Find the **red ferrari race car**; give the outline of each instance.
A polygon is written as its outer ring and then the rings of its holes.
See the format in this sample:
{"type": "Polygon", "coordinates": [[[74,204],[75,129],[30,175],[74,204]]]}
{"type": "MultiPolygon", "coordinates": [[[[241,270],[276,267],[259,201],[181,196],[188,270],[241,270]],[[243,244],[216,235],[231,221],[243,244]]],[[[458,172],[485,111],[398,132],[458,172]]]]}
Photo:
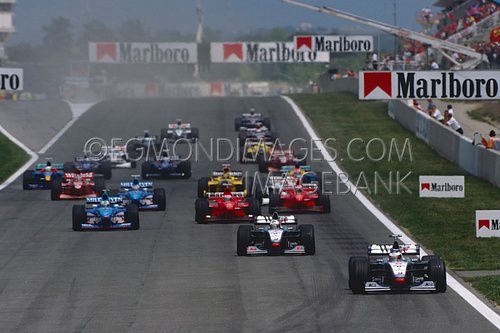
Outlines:
{"type": "Polygon", "coordinates": [[[306,160],[304,156],[295,155],[292,149],[281,147],[277,147],[272,150],[268,156],[260,153],[257,157],[257,161],[259,168],[259,172],[265,173],[270,172],[280,172],[283,166],[306,165],[306,160]]]}
{"type": "Polygon", "coordinates": [[[105,182],[103,178],[94,176],[96,175],[92,172],[75,172],[71,173],[64,173],[63,178],[54,179],[51,189],[51,200],[61,200],[82,199],[99,196],[105,187],[105,182]]]}
{"type": "Polygon", "coordinates": [[[321,187],[316,183],[303,183],[297,180],[297,183],[284,183],[283,187],[278,191],[274,191],[269,194],[269,213],[280,212],[306,213],[311,212],[326,213],[330,213],[331,209],[329,196],[321,193],[321,187]]]}
{"type": "Polygon", "coordinates": [[[245,197],[245,192],[231,192],[227,187],[224,192],[210,192],[206,193],[206,198],[200,198],[195,201],[195,219],[197,223],[202,224],[210,222],[252,222],[255,218],[261,214],[261,209],[259,201],[252,197],[245,197]]]}

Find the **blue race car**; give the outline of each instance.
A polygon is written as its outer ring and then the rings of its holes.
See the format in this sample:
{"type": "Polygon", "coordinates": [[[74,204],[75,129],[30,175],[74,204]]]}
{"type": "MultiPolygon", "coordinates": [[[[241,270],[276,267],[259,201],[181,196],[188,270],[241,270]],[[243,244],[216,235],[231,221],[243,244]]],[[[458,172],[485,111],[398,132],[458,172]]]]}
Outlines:
{"type": "Polygon", "coordinates": [[[49,161],[45,164],[36,164],[34,170],[26,170],[23,175],[23,190],[44,189],[50,189],[55,179],[62,179],[64,175],[63,164],[53,164],[49,161]]]}
{"type": "Polygon", "coordinates": [[[141,176],[143,179],[156,178],[176,178],[189,179],[191,176],[191,165],[189,161],[185,161],[181,160],[179,156],[163,156],[161,158],[143,162],[141,166],[141,176]]]}
{"type": "Polygon", "coordinates": [[[125,206],[121,197],[111,197],[106,192],[100,197],[87,198],[86,205],[73,205],[73,231],[94,230],[115,230],[120,229],[135,230],[140,229],[138,207],[134,204],[125,206]]]}
{"type": "Polygon", "coordinates": [[[75,158],[74,162],[68,162],[64,164],[64,171],[68,173],[73,173],[78,171],[81,172],[92,172],[96,175],[104,177],[106,179],[111,179],[112,173],[112,165],[111,161],[107,160],[103,161],[95,161],[85,156],[86,157],[79,157],[75,158]]]}
{"type": "Polygon", "coordinates": [[[122,191],[118,192],[117,196],[121,198],[123,202],[127,205],[133,204],[137,205],[139,210],[155,210],[164,211],[166,207],[166,203],[165,190],[162,188],[153,189],[153,182],[140,182],[138,178],[134,178],[132,182],[124,182],[120,183],[122,191]]]}

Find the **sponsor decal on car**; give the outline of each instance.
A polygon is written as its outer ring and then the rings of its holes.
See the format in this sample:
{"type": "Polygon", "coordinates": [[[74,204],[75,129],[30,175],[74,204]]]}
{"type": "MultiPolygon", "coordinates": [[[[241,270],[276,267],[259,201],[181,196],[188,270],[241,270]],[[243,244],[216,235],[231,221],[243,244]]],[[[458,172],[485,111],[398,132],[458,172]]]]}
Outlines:
{"type": "Polygon", "coordinates": [[[419,193],[421,198],[463,198],[465,195],[465,181],[464,176],[419,176],[419,193]]]}
{"type": "Polygon", "coordinates": [[[500,71],[403,71],[384,71],[376,72],[360,72],[359,79],[359,99],[449,99],[478,100],[499,99],[499,89],[500,71]]]}
{"type": "Polygon", "coordinates": [[[481,210],[476,212],[476,237],[487,237],[485,238],[494,237],[500,237],[500,210],[481,210]]]}

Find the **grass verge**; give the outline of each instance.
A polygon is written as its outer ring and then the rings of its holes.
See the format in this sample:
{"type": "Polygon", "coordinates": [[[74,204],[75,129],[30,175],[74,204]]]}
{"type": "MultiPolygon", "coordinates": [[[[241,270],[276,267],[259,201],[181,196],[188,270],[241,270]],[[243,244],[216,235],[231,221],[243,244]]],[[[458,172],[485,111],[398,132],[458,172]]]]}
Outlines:
{"type": "Polygon", "coordinates": [[[497,276],[488,276],[482,277],[466,278],[465,280],[471,283],[473,287],[479,291],[483,294],[489,299],[494,302],[498,305],[500,305],[500,276],[496,275],[497,276]]]}
{"type": "MultiPolygon", "coordinates": [[[[500,269],[498,254],[500,250],[500,239],[479,239],[475,237],[475,210],[488,209],[499,209],[500,190],[489,183],[473,176],[466,176],[465,198],[453,199],[419,198],[418,183],[418,175],[464,175],[463,171],[442,157],[398,123],[387,116],[387,104],[383,102],[359,101],[353,94],[337,93],[315,95],[307,95],[301,94],[292,96],[309,118],[322,138],[336,138],[335,145],[331,144],[337,151],[337,161],[348,174],[351,181],[358,184],[373,202],[380,207],[383,211],[411,234],[415,240],[446,260],[448,267],[463,270],[491,270],[500,269]],[[367,159],[366,143],[374,138],[379,138],[385,143],[386,153],[382,161],[374,162],[367,159]],[[407,147],[400,162],[393,150],[389,155],[391,139],[394,139],[401,154],[406,138],[411,146],[411,158],[407,147]],[[396,177],[398,171],[403,178],[408,172],[412,172],[403,182],[413,193],[408,193],[401,187],[398,195],[396,177]],[[354,138],[364,139],[365,145],[358,141],[353,143],[350,150],[353,157],[357,158],[366,157],[361,161],[355,161],[347,156],[348,143],[354,138]],[[380,181],[375,181],[375,171],[379,174],[392,193],[387,190],[380,181]],[[392,184],[388,183],[392,172],[392,184]]],[[[373,157],[382,156],[383,150],[381,142],[374,142],[369,149],[373,157]]]]}
{"type": "Polygon", "coordinates": [[[0,133],[0,184],[4,181],[9,177],[16,171],[24,164],[29,160],[29,155],[23,150],[7,138],[7,137],[0,133]]]}
{"type": "Polygon", "coordinates": [[[473,119],[487,123],[497,127],[500,123],[500,101],[495,101],[493,102],[484,104],[480,107],[474,110],[466,112],[473,119]]]}

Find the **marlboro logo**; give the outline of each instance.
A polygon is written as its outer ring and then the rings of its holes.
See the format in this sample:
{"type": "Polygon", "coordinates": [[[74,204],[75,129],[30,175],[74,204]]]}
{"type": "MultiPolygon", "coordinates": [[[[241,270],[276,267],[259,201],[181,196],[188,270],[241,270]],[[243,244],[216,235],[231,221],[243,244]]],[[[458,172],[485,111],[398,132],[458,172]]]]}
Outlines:
{"type": "Polygon", "coordinates": [[[465,191],[464,176],[419,176],[420,190],[420,197],[423,198],[429,197],[438,198],[463,198],[465,195],[465,191]]]}
{"type": "Polygon", "coordinates": [[[243,48],[243,44],[241,43],[227,43],[223,45],[223,54],[224,60],[228,60],[232,57],[234,57],[241,61],[243,61],[243,53],[244,55],[243,48]]]}

